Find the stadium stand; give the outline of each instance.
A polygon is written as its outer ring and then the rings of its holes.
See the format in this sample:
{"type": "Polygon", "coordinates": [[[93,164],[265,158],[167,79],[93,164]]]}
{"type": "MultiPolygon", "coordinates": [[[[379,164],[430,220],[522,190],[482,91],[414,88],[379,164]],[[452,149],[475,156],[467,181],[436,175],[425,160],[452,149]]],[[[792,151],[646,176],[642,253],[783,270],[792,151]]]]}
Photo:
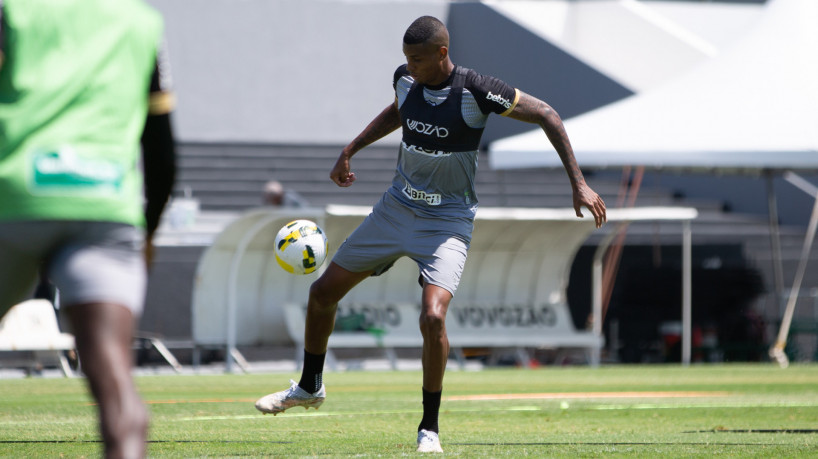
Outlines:
{"type": "MultiPolygon", "coordinates": [[[[371,146],[355,155],[352,165],[359,179],[354,186],[341,190],[328,179],[328,174],[340,151],[340,147],[291,145],[287,146],[200,144],[184,144],[179,146],[180,170],[176,194],[181,196],[187,188],[201,203],[202,210],[241,211],[261,205],[261,191],[266,180],[274,179],[303,196],[314,206],[323,206],[328,204],[373,205],[391,183],[396,162],[395,146],[371,146]]],[[[571,205],[571,194],[565,172],[560,170],[523,170],[497,171],[489,168],[485,157],[480,158],[481,163],[477,176],[477,191],[482,206],[546,207],[567,207],[571,205]]],[[[619,188],[615,180],[595,181],[591,175],[588,182],[603,196],[615,196],[619,188]]],[[[673,201],[672,194],[647,190],[641,199],[649,199],[652,205],[666,205],[673,201]]]]}

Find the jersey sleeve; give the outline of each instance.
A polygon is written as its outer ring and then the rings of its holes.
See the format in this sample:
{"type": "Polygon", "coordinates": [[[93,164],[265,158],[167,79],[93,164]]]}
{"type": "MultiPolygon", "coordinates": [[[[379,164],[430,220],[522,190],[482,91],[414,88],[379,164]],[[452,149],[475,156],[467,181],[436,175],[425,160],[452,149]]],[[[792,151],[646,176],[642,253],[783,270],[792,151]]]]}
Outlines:
{"type": "Polygon", "coordinates": [[[160,115],[170,113],[175,108],[175,97],[172,88],[172,82],[170,74],[170,67],[166,49],[164,43],[158,48],[155,66],[150,85],[149,106],[149,115],[160,115]]]}
{"type": "Polygon", "coordinates": [[[472,70],[469,70],[466,78],[466,87],[473,95],[480,109],[484,114],[495,113],[505,116],[511,112],[517,104],[519,97],[519,91],[498,78],[482,75],[472,70]]]}

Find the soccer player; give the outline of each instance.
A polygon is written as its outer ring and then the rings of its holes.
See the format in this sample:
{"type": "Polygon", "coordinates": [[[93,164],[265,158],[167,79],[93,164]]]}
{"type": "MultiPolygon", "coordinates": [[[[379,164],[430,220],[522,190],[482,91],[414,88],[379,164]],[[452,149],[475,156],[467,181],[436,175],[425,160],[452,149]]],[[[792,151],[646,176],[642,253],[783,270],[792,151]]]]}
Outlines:
{"type": "Polygon", "coordinates": [[[140,0],[0,0],[0,145],[0,317],[30,294],[41,269],[59,290],[61,309],[67,315],[91,392],[98,403],[99,423],[106,458],[135,458],[145,456],[149,416],[132,380],[132,339],[135,325],[143,307],[147,277],[146,256],[151,253],[151,239],[174,183],[175,157],[169,114],[172,103],[166,64],[160,52],[164,25],[159,14],[140,0]],[[140,139],[143,145],[144,193],[140,168],[140,139]]]}
{"type": "Polygon", "coordinates": [[[340,187],[352,186],[356,178],[350,167],[351,156],[366,146],[401,127],[403,134],[393,183],[365,220],[342,245],[323,274],[310,288],[306,321],[304,363],[301,379],[286,390],[265,396],[256,402],[256,409],[275,414],[294,406],[320,407],[326,395],[322,374],[328,339],[333,329],[337,304],[351,288],[369,276],[382,274],[400,257],[407,256],[418,262],[422,305],[419,321],[423,342],[422,356],[423,374],[422,396],[423,416],[418,427],[417,452],[441,452],[438,423],[443,378],[449,350],[445,321],[448,306],[457,288],[466,259],[478,202],[474,187],[479,144],[488,115],[493,113],[540,125],[563,162],[573,190],[573,205],[578,217],[582,217],[581,206],[590,209],[598,228],[607,220],[604,201],[587,185],[575,159],[561,119],[549,105],[499,80],[453,64],[449,54],[449,36],[446,27],[436,18],[425,16],[417,19],[406,30],[403,40],[403,50],[407,63],[398,68],[393,79],[396,98],[344,149],[330,173],[330,178],[340,187]]]}

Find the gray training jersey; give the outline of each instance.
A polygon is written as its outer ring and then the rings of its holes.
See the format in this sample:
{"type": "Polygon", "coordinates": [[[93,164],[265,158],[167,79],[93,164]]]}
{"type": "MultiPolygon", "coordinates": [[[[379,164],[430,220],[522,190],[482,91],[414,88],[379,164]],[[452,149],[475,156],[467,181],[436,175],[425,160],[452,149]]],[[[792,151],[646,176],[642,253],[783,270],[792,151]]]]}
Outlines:
{"type": "Polygon", "coordinates": [[[490,113],[506,115],[512,111],[518,99],[518,91],[496,78],[481,75],[470,69],[456,67],[451,76],[442,84],[434,87],[416,84],[406,69],[406,64],[396,70],[393,80],[403,133],[396,172],[392,185],[387,192],[421,216],[433,217],[474,219],[478,201],[474,186],[480,138],[490,113]]]}

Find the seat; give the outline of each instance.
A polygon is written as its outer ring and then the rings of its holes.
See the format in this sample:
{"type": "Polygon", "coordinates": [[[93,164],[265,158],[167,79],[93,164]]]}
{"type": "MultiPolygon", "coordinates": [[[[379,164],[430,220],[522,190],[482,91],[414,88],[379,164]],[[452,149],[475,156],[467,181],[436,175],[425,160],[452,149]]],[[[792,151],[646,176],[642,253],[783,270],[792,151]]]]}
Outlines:
{"type": "Polygon", "coordinates": [[[34,357],[30,361],[34,364],[42,364],[43,359],[50,356],[56,357],[65,376],[72,376],[73,372],[64,353],[75,349],[75,340],[72,334],[61,332],[58,325],[56,313],[50,301],[42,299],[32,299],[13,306],[0,321],[0,351],[32,351],[34,357]]]}

